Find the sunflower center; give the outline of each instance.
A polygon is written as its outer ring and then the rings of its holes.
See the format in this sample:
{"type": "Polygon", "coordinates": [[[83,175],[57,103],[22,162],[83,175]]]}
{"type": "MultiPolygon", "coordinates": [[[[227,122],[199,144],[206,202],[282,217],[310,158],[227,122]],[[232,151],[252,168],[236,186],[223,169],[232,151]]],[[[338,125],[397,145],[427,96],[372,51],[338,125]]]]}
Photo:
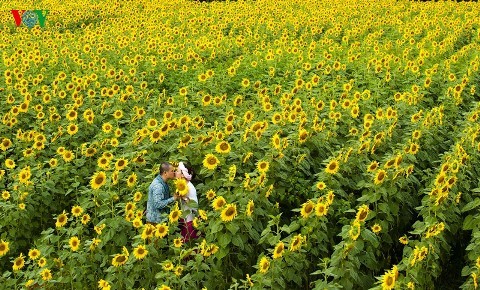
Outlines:
{"type": "Polygon", "coordinates": [[[228,208],[225,214],[227,215],[225,216],[233,216],[235,213],[235,209],[233,208],[228,208]]]}
{"type": "Polygon", "coordinates": [[[101,176],[97,176],[95,179],[95,183],[97,184],[101,184],[104,180],[105,179],[101,176]]]}
{"type": "Polygon", "coordinates": [[[310,213],[312,211],[313,207],[313,205],[309,204],[305,207],[305,212],[308,213],[310,213]]]}
{"type": "Polygon", "coordinates": [[[386,284],[389,286],[391,286],[393,283],[393,278],[394,277],[388,276],[386,280],[386,284]]]}

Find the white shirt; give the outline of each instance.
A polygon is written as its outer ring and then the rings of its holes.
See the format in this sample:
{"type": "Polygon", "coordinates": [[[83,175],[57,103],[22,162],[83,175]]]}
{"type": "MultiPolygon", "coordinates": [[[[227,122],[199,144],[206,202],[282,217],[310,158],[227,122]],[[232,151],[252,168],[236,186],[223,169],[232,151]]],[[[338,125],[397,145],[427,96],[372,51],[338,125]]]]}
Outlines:
{"type": "MultiPolygon", "coordinates": [[[[188,222],[193,221],[197,209],[188,207],[184,201],[182,199],[181,207],[182,212],[187,212],[190,213],[186,216],[185,220],[188,222]]],[[[193,184],[192,184],[189,180],[187,184],[188,188],[188,192],[187,196],[191,201],[195,201],[198,205],[198,200],[196,190],[193,184]]]]}

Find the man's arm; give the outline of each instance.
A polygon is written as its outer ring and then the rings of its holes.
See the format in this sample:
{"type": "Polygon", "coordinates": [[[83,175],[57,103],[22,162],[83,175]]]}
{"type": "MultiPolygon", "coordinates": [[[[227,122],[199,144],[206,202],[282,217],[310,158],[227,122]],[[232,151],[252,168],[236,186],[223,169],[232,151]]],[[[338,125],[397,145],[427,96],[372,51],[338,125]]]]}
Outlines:
{"type": "Polygon", "coordinates": [[[174,197],[166,198],[165,200],[165,192],[163,187],[161,184],[157,184],[153,186],[152,191],[152,204],[154,209],[156,210],[160,210],[166,207],[166,206],[174,201],[174,197]]]}

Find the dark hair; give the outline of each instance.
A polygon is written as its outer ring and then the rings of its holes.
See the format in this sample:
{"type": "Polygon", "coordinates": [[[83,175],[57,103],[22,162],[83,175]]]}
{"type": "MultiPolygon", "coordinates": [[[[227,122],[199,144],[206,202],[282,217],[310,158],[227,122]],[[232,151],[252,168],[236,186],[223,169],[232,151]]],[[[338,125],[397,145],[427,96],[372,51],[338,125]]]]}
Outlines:
{"type": "Polygon", "coordinates": [[[161,162],[160,171],[160,175],[161,175],[166,172],[168,172],[171,166],[172,165],[168,162],[163,162],[162,164],[161,162]]]}
{"type": "Polygon", "coordinates": [[[195,178],[196,174],[194,170],[189,162],[183,162],[184,165],[190,175],[192,175],[192,181],[195,178]]]}

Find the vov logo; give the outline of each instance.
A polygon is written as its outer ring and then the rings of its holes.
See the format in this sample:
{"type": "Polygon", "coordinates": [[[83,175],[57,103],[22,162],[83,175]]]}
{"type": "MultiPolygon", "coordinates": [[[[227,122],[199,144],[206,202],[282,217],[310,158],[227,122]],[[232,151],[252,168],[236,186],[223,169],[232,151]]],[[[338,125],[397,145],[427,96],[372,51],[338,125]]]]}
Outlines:
{"type": "Polygon", "coordinates": [[[48,14],[48,10],[11,10],[11,12],[14,18],[16,26],[19,27],[22,23],[28,27],[28,28],[32,28],[34,26],[38,23],[42,29],[45,25],[45,22],[47,14],[48,14]]]}

